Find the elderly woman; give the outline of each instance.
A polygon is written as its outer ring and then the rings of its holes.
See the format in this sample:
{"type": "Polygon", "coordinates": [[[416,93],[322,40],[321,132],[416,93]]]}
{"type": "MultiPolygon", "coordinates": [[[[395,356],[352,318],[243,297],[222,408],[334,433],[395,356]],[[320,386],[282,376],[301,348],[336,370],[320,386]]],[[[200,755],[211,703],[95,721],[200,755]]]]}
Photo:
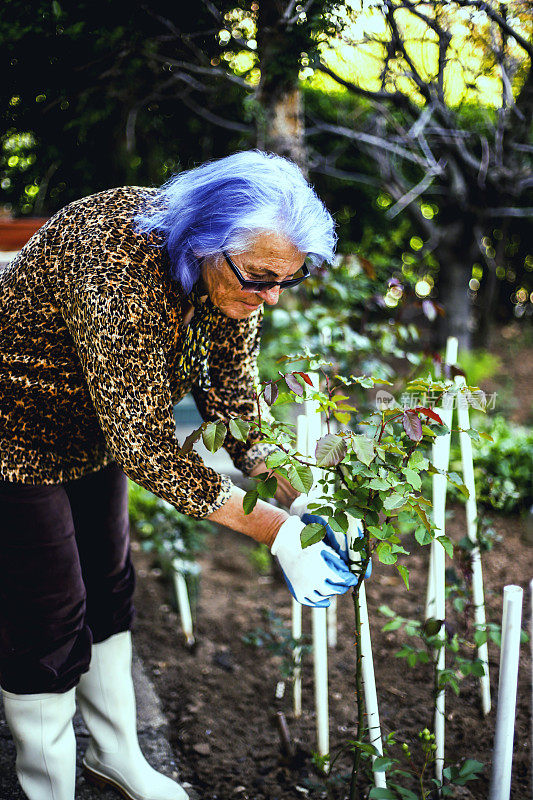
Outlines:
{"type": "MultiPolygon", "coordinates": [[[[75,202],[57,213],[29,242],[0,276],[0,677],[6,715],[17,749],[17,774],[28,800],[74,800],[75,742],[72,724],[76,698],[92,738],[83,761],[87,776],[101,785],[110,784],[132,800],[179,800],[188,796],[178,784],[150,768],[137,743],[134,697],[130,671],[134,576],[128,540],[127,476],[193,518],[214,520],[272,547],[294,596],[307,605],[329,605],[328,596],[346,591],[355,580],[332,548],[321,543],[301,551],[301,518],[260,500],[247,517],[242,510],[243,491],[204,464],[196,452],[180,455],[172,407],[190,389],[204,420],[254,417],[253,392],[258,380],[256,364],[263,304],[275,305],[282,290],[298,285],[309,273],[305,262],[315,265],[332,256],[334,237],[332,219],[295,165],[278,157],[251,150],[179,174],[160,190],[118,187],[75,202]]],[[[263,470],[269,450],[253,432],[245,444],[228,435],[225,445],[237,467],[249,475],[263,470]]],[[[297,494],[280,475],[277,499],[288,507],[297,494]]]]}

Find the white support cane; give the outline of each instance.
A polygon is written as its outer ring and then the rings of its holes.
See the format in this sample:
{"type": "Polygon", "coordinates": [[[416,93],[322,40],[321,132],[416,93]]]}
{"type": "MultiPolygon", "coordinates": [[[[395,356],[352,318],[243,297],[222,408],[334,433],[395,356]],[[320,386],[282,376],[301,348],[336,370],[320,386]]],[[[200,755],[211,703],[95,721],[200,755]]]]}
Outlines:
{"type": "MultiPolygon", "coordinates": [[[[373,658],[365,587],[364,580],[359,588],[359,605],[360,611],[361,633],[362,673],[367,720],[370,742],[378,751],[381,757],[383,753],[378,704],[373,663],[373,658]]],[[[360,552],[354,549],[353,544],[359,537],[359,525],[356,519],[348,515],[349,525],[347,533],[349,555],[351,562],[358,562],[361,558],[360,552]]],[[[386,777],[384,771],[374,772],[374,780],[377,788],[386,788],[386,777]]],[[[377,756],[372,756],[373,763],[377,756]]]]}
{"type": "MultiPolygon", "coordinates": [[[[301,664],[301,647],[296,647],[293,654],[294,664],[293,701],[294,714],[296,718],[300,717],[302,712],[301,664]]],[[[292,597],[292,637],[296,640],[300,639],[302,635],[302,605],[292,597]]],[[[302,454],[307,455],[307,417],[304,415],[299,415],[297,419],[297,450],[302,454]]]]}
{"type": "MultiPolygon", "coordinates": [[[[327,639],[328,647],[333,648],[337,648],[337,597],[333,596],[331,599],[331,605],[326,609],[327,623],[327,639]]],[[[325,496],[331,496],[334,492],[334,481],[330,481],[325,490],[325,496]]],[[[334,421],[330,421],[330,433],[336,433],[336,426],[334,421]]],[[[322,433],[323,436],[327,434],[327,427],[324,422],[322,433]]]]}
{"type": "MultiPolygon", "coordinates": [[[[437,615],[435,605],[435,568],[434,564],[436,545],[433,541],[430,547],[430,558],[428,579],[426,601],[426,619],[431,617],[444,618],[437,615]]],[[[441,456],[441,463],[434,465],[441,469],[447,470],[449,465],[450,435],[444,436],[439,436],[436,441],[440,443],[442,440],[446,440],[446,447],[440,445],[441,449],[438,454],[441,456]]],[[[458,340],[454,337],[449,337],[447,341],[445,357],[445,364],[452,365],[457,362],[458,340]]],[[[443,408],[435,409],[439,414],[443,422],[451,429],[453,403],[451,409],[443,408]]],[[[436,483],[442,490],[442,485],[446,486],[446,480],[441,480],[436,483]]],[[[435,499],[435,479],[441,476],[434,476],[433,481],[433,496],[435,499]]],[[[435,459],[435,444],[433,450],[433,459],[435,459]]],[[[444,534],[444,526],[441,533],[444,534]]]]}
{"type": "MultiPolygon", "coordinates": [[[[329,754],[329,718],[328,685],[327,638],[327,617],[325,608],[312,608],[312,623],[313,645],[315,702],[317,725],[317,745],[319,755],[323,756],[329,754]]],[[[320,415],[316,413],[318,405],[316,401],[308,400],[304,405],[307,422],[307,456],[314,456],[317,441],[322,437],[322,423],[320,415]]],[[[315,389],[319,389],[319,375],[315,373],[308,373],[315,389]]]]}
{"type": "MultiPolygon", "coordinates": [[[[481,559],[479,546],[477,538],[477,509],[472,448],[472,441],[467,433],[461,432],[460,437],[463,477],[464,482],[470,495],[466,501],[466,512],[467,534],[473,546],[471,554],[472,582],[475,622],[478,630],[485,630],[486,623],[481,559]]],[[[488,646],[486,641],[478,647],[478,656],[482,663],[484,670],[484,675],[480,677],[480,684],[483,714],[488,714],[491,709],[491,700],[488,655],[488,646]]],[[[459,393],[457,397],[458,419],[459,428],[465,431],[470,428],[468,407],[465,396],[459,393]]],[[[458,387],[467,385],[464,376],[456,376],[455,382],[458,387]]]]}
{"type": "Polygon", "coordinates": [[[509,800],[512,769],[517,683],[519,660],[522,602],[523,592],[520,586],[509,585],[504,588],[503,614],[498,697],[491,783],[489,793],[489,800],[509,800]]]}
{"type": "MultiPolygon", "coordinates": [[[[428,593],[429,601],[426,611],[427,617],[433,617],[439,620],[445,621],[445,551],[441,543],[434,540],[431,545],[432,551],[430,561],[429,583],[432,591],[428,593]]],[[[437,780],[442,781],[444,761],[445,726],[445,693],[443,689],[438,692],[436,699],[435,718],[434,726],[436,750],[435,757],[435,770],[437,780]]],[[[447,481],[446,475],[436,474],[433,477],[433,522],[438,531],[437,535],[445,535],[445,512],[447,481]]],[[[449,463],[450,443],[451,435],[437,436],[433,446],[433,463],[436,468],[446,471],[449,463]]],[[[451,401],[448,408],[444,407],[437,410],[444,424],[451,429],[453,407],[451,401]]],[[[445,648],[443,644],[438,651],[437,668],[440,671],[445,669],[445,648]]],[[[443,641],[446,633],[442,627],[438,635],[443,641]]]]}
{"type": "Polygon", "coordinates": [[[189,600],[186,582],[184,575],[184,568],[189,565],[179,559],[174,559],[172,563],[173,571],[172,575],[174,589],[180,615],[182,631],[185,637],[186,643],[188,647],[192,647],[195,643],[192,617],[189,600]]]}

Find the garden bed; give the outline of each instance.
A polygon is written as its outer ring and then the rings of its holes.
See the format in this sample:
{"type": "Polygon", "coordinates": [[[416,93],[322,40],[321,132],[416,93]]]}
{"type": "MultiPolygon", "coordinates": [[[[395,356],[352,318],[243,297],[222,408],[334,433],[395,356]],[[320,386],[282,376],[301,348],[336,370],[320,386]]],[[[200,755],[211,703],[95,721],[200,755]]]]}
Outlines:
{"type": "MultiPolygon", "coordinates": [[[[261,628],[267,641],[273,625],[264,619],[264,609],[290,625],[290,595],[279,576],[260,576],[249,557],[256,545],[243,536],[221,528],[209,541],[209,550],[199,560],[203,568],[197,630],[198,645],[192,653],[186,649],[172,604],[170,588],[154,568],[152,558],[135,547],[135,559],[138,572],[136,644],[152,676],[170,722],[170,738],[182,767],[182,778],[195,786],[203,800],[288,800],[294,798],[327,796],[313,767],[312,754],[316,744],[311,657],[305,659],[303,669],[303,716],[297,721],[292,716],[292,684],[287,680],[284,698],[275,698],[283,657],[263,646],[255,647],[243,640],[261,628]],[[275,718],[277,710],[285,713],[296,752],[292,760],[282,754],[275,718]]],[[[376,564],[367,588],[382,730],[400,732],[399,740],[410,743],[425,726],[431,727],[431,668],[425,664],[412,668],[394,656],[403,641],[401,631],[382,633],[386,618],[376,610],[384,603],[405,617],[422,619],[429,549],[412,545],[411,590],[407,593],[394,567],[376,564]]],[[[484,778],[457,790],[454,797],[487,799],[496,708],[485,720],[481,715],[477,680],[470,676],[462,681],[459,698],[448,689],[446,699],[446,758],[448,763],[471,757],[485,763],[484,778]]],[[[488,621],[500,623],[503,585],[516,582],[525,588],[533,575],[533,547],[523,542],[524,522],[518,519],[493,515],[495,531],[503,538],[483,559],[488,621]]],[[[338,647],[329,651],[330,699],[330,741],[332,750],[355,735],[353,607],[348,594],[339,600],[338,647]]],[[[518,800],[531,796],[530,705],[531,698],[529,645],[522,645],[511,798],[518,800]]],[[[331,785],[330,798],[347,798],[349,759],[342,757],[334,768],[333,777],[345,776],[342,785],[331,785]]],[[[455,506],[447,530],[456,541],[465,534],[463,507],[455,506]]],[[[492,642],[489,646],[493,702],[496,698],[498,649],[492,642]]],[[[310,611],[304,611],[304,631],[310,632],[310,611]]],[[[454,612],[453,624],[460,630],[463,618],[454,612]]],[[[524,623],[530,606],[525,592],[524,623]]]]}

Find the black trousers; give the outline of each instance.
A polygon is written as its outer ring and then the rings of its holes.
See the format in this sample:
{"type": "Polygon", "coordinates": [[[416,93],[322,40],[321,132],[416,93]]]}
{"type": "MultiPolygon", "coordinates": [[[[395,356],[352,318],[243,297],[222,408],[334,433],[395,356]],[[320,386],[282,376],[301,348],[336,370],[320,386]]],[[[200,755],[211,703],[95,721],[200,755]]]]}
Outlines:
{"type": "Polygon", "coordinates": [[[134,614],[132,598],[135,580],[130,554],[127,485],[127,479],[116,463],[74,481],[51,485],[33,485],[0,481],[0,686],[8,691],[20,694],[67,691],[77,684],[80,676],[89,669],[92,642],[98,643],[119,632],[130,629],[134,614]]]}

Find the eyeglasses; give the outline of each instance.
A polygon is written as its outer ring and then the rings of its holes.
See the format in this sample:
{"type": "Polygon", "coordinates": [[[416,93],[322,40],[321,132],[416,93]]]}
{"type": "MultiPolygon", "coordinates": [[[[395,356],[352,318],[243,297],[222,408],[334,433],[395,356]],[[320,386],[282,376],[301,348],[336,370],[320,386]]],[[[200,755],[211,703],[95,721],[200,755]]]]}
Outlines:
{"type": "Polygon", "coordinates": [[[309,270],[304,263],[297,277],[279,282],[273,281],[261,281],[245,279],[237,267],[226,252],[222,251],[225,260],[236,276],[240,283],[242,291],[260,291],[278,286],[283,289],[283,288],[295,286],[305,280],[310,275],[309,270]]]}

